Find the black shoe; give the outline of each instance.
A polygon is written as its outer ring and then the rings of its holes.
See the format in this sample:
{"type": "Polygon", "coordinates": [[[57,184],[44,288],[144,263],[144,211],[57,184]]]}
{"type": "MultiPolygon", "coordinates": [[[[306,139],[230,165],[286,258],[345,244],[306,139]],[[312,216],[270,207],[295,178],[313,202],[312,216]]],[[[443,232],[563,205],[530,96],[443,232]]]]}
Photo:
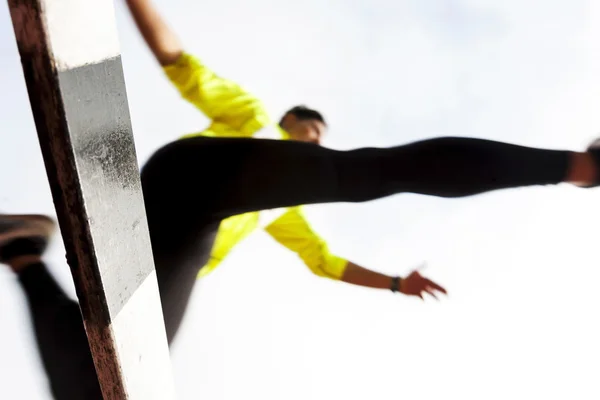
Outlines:
{"type": "Polygon", "coordinates": [[[49,241],[56,228],[56,224],[51,218],[41,215],[14,215],[0,214],[0,263],[7,263],[15,257],[31,255],[43,255],[47,247],[49,241]]]}

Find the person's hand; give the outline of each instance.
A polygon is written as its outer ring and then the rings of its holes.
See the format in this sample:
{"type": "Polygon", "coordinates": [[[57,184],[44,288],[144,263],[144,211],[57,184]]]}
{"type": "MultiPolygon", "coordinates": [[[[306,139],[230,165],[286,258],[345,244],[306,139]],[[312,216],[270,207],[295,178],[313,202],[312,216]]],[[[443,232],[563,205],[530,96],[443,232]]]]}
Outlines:
{"type": "Polygon", "coordinates": [[[447,295],[447,291],[442,287],[436,283],[422,276],[417,269],[415,270],[400,281],[400,286],[399,291],[404,294],[410,296],[416,296],[423,299],[423,292],[427,293],[437,299],[436,292],[440,292],[447,295]]]}

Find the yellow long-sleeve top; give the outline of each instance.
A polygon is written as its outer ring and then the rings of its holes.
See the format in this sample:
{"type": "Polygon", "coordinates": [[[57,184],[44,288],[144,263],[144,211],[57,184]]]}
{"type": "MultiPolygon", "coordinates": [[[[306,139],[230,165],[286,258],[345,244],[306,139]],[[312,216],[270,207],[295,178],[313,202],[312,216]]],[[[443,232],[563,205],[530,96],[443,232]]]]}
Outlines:
{"type": "MultiPolygon", "coordinates": [[[[262,102],[237,84],[217,75],[194,56],[184,53],[175,63],[163,67],[165,73],[178,90],[183,98],[192,103],[211,120],[210,126],[203,131],[183,136],[184,138],[194,136],[232,137],[271,137],[275,135],[284,140],[289,139],[289,135],[271,120],[262,102]]],[[[200,270],[199,277],[204,277],[215,269],[238,243],[259,227],[263,228],[279,243],[297,254],[311,271],[319,276],[340,280],[346,268],[348,261],[331,253],[325,241],[313,231],[305,217],[301,206],[247,213],[227,218],[221,222],[209,262],[200,270]]]]}

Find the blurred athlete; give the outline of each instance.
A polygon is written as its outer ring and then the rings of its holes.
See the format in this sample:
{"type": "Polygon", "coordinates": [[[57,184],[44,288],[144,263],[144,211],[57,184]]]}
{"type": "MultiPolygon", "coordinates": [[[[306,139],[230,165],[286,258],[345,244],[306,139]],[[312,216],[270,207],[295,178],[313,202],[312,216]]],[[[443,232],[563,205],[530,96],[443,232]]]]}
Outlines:
{"type": "MultiPolygon", "coordinates": [[[[184,98],[199,108],[212,122],[206,130],[185,136],[159,149],[142,168],[141,179],[168,340],[172,342],[180,324],[197,277],[213,271],[236,244],[256,228],[263,227],[281,244],[295,252],[316,275],[348,283],[421,297],[425,294],[445,293],[445,289],[414,271],[403,278],[389,276],[367,269],[330,252],[324,240],[311,229],[302,212],[301,205],[337,202],[363,202],[400,193],[415,193],[443,197],[462,197],[500,189],[567,182],[583,187],[597,186],[599,179],[600,151],[596,142],[585,152],[538,149],[479,139],[446,137],[427,140],[390,148],[364,148],[348,151],[336,151],[319,146],[328,126],[320,112],[301,106],[293,107],[276,123],[271,120],[261,102],[238,85],[217,75],[197,58],[185,52],[178,38],[162,19],[149,0],[128,0],[127,4],[142,35],[168,77],[184,98]],[[274,135],[283,140],[260,139],[274,135]]],[[[0,260],[14,271],[27,297],[44,366],[56,399],[98,399],[102,398],[77,302],[68,298],[48,272],[41,258],[55,228],[53,220],[42,215],[0,215],[0,260]]]]}

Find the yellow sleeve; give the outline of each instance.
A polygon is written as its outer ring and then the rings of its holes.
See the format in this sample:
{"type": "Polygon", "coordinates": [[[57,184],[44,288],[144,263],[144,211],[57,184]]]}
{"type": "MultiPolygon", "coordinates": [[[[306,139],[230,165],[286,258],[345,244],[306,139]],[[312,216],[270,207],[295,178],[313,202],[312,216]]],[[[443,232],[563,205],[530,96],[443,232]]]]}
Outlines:
{"type": "Polygon", "coordinates": [[[183,98],[190,102],[215,123],[225,125],[245,136],[250,136],[259,129],[270,124],[270,119],[262,102],[235,83],[219,76],[202,63],[199,59],[187,53],[183,53],[175,63],[163,67],[163,71],[179,92],[183,98]]]}
{"type": "Polygon", "coordinates": [[[278,242],[298,255],[312,272],[317,275],[335,280],[340,280],[344,273],[348,262],[347,260],[332,254],[324,240],[312,230],[303,213],[301,207],[293,207],[276,220],[266,227],[266,231],[278,242]]]}

